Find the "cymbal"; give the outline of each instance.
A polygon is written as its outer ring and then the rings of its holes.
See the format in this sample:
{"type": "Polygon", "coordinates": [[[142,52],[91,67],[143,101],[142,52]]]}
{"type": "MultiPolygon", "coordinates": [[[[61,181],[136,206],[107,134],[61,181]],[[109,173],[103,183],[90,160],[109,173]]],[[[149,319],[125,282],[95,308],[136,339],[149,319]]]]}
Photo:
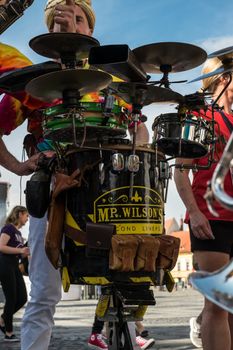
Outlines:
{"type": "Polygon", "coordinates": [[[206,52],[202,49],[196,46],[189,44],[185,43],[173,42],[162,42],[158,43],[154,43],[136,48],[132,50],[138,60],[141,64],[144,70],[148,73],[153,73],[170,72],[172,73],[184,71],[194,68],[202,64],[206,60],[207,56],[206,52]]]}
{"type": "Polygon", "coordinates": [[[233,59],[233,46],[232,46],[214,52],[208,55],[208,58],[212,58],[216,57],[220,59],[224,63],[228,63],[232,61],[233,59]]]}
{"type": "Polygon", "coordinates": [[[17,69],[1,76],[0,79],[0,89],[2,89],[6,92],[12,93],[15,92],[23,91],[28,82],[29,82],[33,79],[41,75],[46,74],[52,72],[61,70],[61,65],[58,63],[51,61],[47,61],[49,62],[46,62],[29,66],[23,68],[17,69]]]}
{"type": "Polygon", "coordinates": [[[170,89],[166,88],[159,87],[143,83],[125,82],[127,83],[121,82],[116,83],[112,83],[110,86],[111,89],[113,89],[115,94],[119,96],[128,103],[137,104],[143,106],[145,106],[156,102],[160,103],[165,102],[180,102],[184,99],[182,95],[170,89]]]}
{"type": "Polygon", "coordinates": [[[89,52],[91,47],[100,45],[98,40],[94,38],[89,36],[76,33],[48,33],[37,36],[30,40],[29,45],[34,51],[40,55],[51,58],[56,59],[61,58],[70,59],[74,59],[74,58],[78,61],[83,59],[88,58],[89,52]]]}
{"type": "Polygon", "coordinates": [[[112,80],[111,76],[107,73],[102,72],[88,69],[68,69],[60,71],[49,73],[36,78],[29,82],[26,86],[26,92],[32,96],[42,101],[51,102],[56,99],[63,99],[63,93],[67,91],[75,92],[76,99],[84,95],[92,92],[96,92],[105,88],[110,84],[112,80]]]}
{"type": "Polygon", "coordinates": [[[198,77],[188,82],[189,83],[195,82],[198,81],[211,77],[215,75],[219,75],[220,73],[220,75],[225,73],[229,73],[233,71],[233,64],[231,65],[226,65],[228,66],[223,65],[218,68],[217,69],[213,71],[198,77]]]}

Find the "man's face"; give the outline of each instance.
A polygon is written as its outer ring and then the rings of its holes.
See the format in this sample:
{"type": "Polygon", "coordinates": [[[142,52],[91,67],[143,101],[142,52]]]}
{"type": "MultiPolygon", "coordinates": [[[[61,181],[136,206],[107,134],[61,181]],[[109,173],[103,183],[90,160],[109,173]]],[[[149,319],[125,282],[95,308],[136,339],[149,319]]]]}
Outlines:
{"type": "Polygon", "coordinates": [[[77,32],[75,33],[91,36],[92,34],[92,30],[90,29],[88,21],[84,11],[77,5],[73,5],[71,10],[71,7],[69,11],[73,11],[71,16],[70,13],[66,11],[67,7],[63,6],[65,7],[60,6],[55,10],[54,23],[53,27],[51,31],[54,32],[62,31],[63,32],[77,32]],[[61,26],[59,30],[57,26],[57,25],[61,26]]]}
{"type": "Polygon", "coordinates": [[[92,35],[92,32],[89,26],[87,18],[84,11],[77,5],[75,6],[76,22],[76,31],[78,34],[91,35],[92,35]]]}

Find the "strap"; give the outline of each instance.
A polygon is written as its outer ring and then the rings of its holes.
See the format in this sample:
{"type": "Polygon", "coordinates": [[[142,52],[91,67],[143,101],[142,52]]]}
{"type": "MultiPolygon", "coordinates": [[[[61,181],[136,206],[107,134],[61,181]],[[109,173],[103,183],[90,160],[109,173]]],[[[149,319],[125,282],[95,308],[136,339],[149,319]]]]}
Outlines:
{"type": "Polygon", "coordinates": [[[224,112],[223,111],[219,111],[220,115],[221,113],[222,118],[225,123],[225,124],[231,134],[233,131],[233,125],[226,116],[224,112]]]}
{"type": "Polygon", "coordinates": [[[87,243],[87,239],[86,234],[85,232],[72,227],[69,225],[65,223],[64,226],[64,230],[66,235],[73,240],[78,242],[79,243],[85,244],[87,243]]]}

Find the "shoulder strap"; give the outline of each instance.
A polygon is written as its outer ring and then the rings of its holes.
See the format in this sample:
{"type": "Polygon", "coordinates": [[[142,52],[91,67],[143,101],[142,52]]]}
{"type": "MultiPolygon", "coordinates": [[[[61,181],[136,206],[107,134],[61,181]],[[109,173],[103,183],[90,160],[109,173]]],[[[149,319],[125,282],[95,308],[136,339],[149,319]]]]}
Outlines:
{"type": "Polygon", "coordinates": [[[219,111],[220,115],[221,113],[222,118],[225,123],[225,124],[227,127],[230,133],[232,133],[233,131],[233,126],[232,124],[226,116],[224,112],[223,111],[219,111]]]}

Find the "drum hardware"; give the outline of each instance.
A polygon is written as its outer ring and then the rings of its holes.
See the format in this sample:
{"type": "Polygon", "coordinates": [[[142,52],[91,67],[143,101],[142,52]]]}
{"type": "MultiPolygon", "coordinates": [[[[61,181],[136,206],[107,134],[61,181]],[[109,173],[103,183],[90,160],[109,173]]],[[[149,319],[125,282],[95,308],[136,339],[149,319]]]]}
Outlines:
{"type": "Polygon", "coordinates": [[[210,273],[202,271],[195,272],[190,274],[189,279],[194,288],[195,288],[201,293],[209,300],[220,307],[233,314],[233,278],[232,280],[233,272],[233,260],[232,260],[223,267],[217,271],[210,273]]]}
{"type": "Polygon", "coordinates": [[[132,163],[134,163],[130,165],[128,162],[128,169],[131,169],[130,178],[129,198],[132,199],[133,195],[134,177],[134,173],[133,169],[136,169],[136,172],[140,171],[139,170],[139,159],[137,159],[137,165],[135,164],[136,146],[137,131],[138,127],[138,122],[140,121],[141,111],[142,106],[135,103],[133,103],[132,108],[132,120],[134,124],[133,125],[132,144],[132,155],[130,155],[132,163]]]}
{"type": "Polygon", "coordinates": [[[64,64],[67,69],[80,68],[80,61],[88,58],[89,52],[92,46],[99,46],[99,41],[94,38],[89,36],[76,33],[57,33],[49,33],[40,35],[30,40],[29,45],[36,53],[42,56],[47,57],[54,59],[61,59],[62,64],[64,64]]]}
{"type": "Polygon", "coordinates": [[[172,177],[172,172],[171,168],[168,163],[167,160],[163,161],[164,160],[160,160],[158,164],[159,170],[159,177],[162,182],[163,180],[165,191],[165,193],[163,199],[166,204],[167,199],[168,189],[169,181],[172,177]]]}
{"type": "Polygon", "coordinates": [[[134,321],[142,319],[139,308],[143,309],[142,314],[144,314],[146,310],[146,306],[156,304],[153,293],[149,288],[149,285],[143,284],[139,285],[131,284],[123,285],[116,283],[112,286],[103,288],[103,295],[110,295],[110,302],[107,311],[101,320],[108,322],[108,348],[111,350],[119,349],[126,350],[133,350],[135,347],[132,342],[133,340],[131,335],[135,334],[135,325],[132,323],[133,328],[131,331],[129,322],[136,322],[134,321]]]}
{"type": "MultiPolygon", "coordinates": [[[[105,166],[103,162],[101,161],[99,164],[99,178],[101,185],[103,185],[105,178],[105,171],[104,166],[105,166]]],[[[102,145],[103,144],[99,143],[99,157],[102,161],[103,158],[102,145]]]]}
{"type": "Polygon", "coordinates": [[[106,46],[92,47],[89,54],[89,63],[90,65],[114,75],[126,81],[142,82],[146,82],[149,78],[134,54],[127,45],[104,45],[106,46]]]}
{"type": "Polygon", "coordinates": [[[129,156],[127,162],[127,167],[130,172],[135,173],[139,171],[139,165],[143,163],[141,162],[140,162],[139,158],[136,154],[132,154],[130,155],[129,156]]]}
{"type": "Polygon", "coordinates": [[[114,153],[112,156],[112,167],[113,171],[118,172],[123,171],[125,167],[124,155],[121,153],[114,153]]]}

